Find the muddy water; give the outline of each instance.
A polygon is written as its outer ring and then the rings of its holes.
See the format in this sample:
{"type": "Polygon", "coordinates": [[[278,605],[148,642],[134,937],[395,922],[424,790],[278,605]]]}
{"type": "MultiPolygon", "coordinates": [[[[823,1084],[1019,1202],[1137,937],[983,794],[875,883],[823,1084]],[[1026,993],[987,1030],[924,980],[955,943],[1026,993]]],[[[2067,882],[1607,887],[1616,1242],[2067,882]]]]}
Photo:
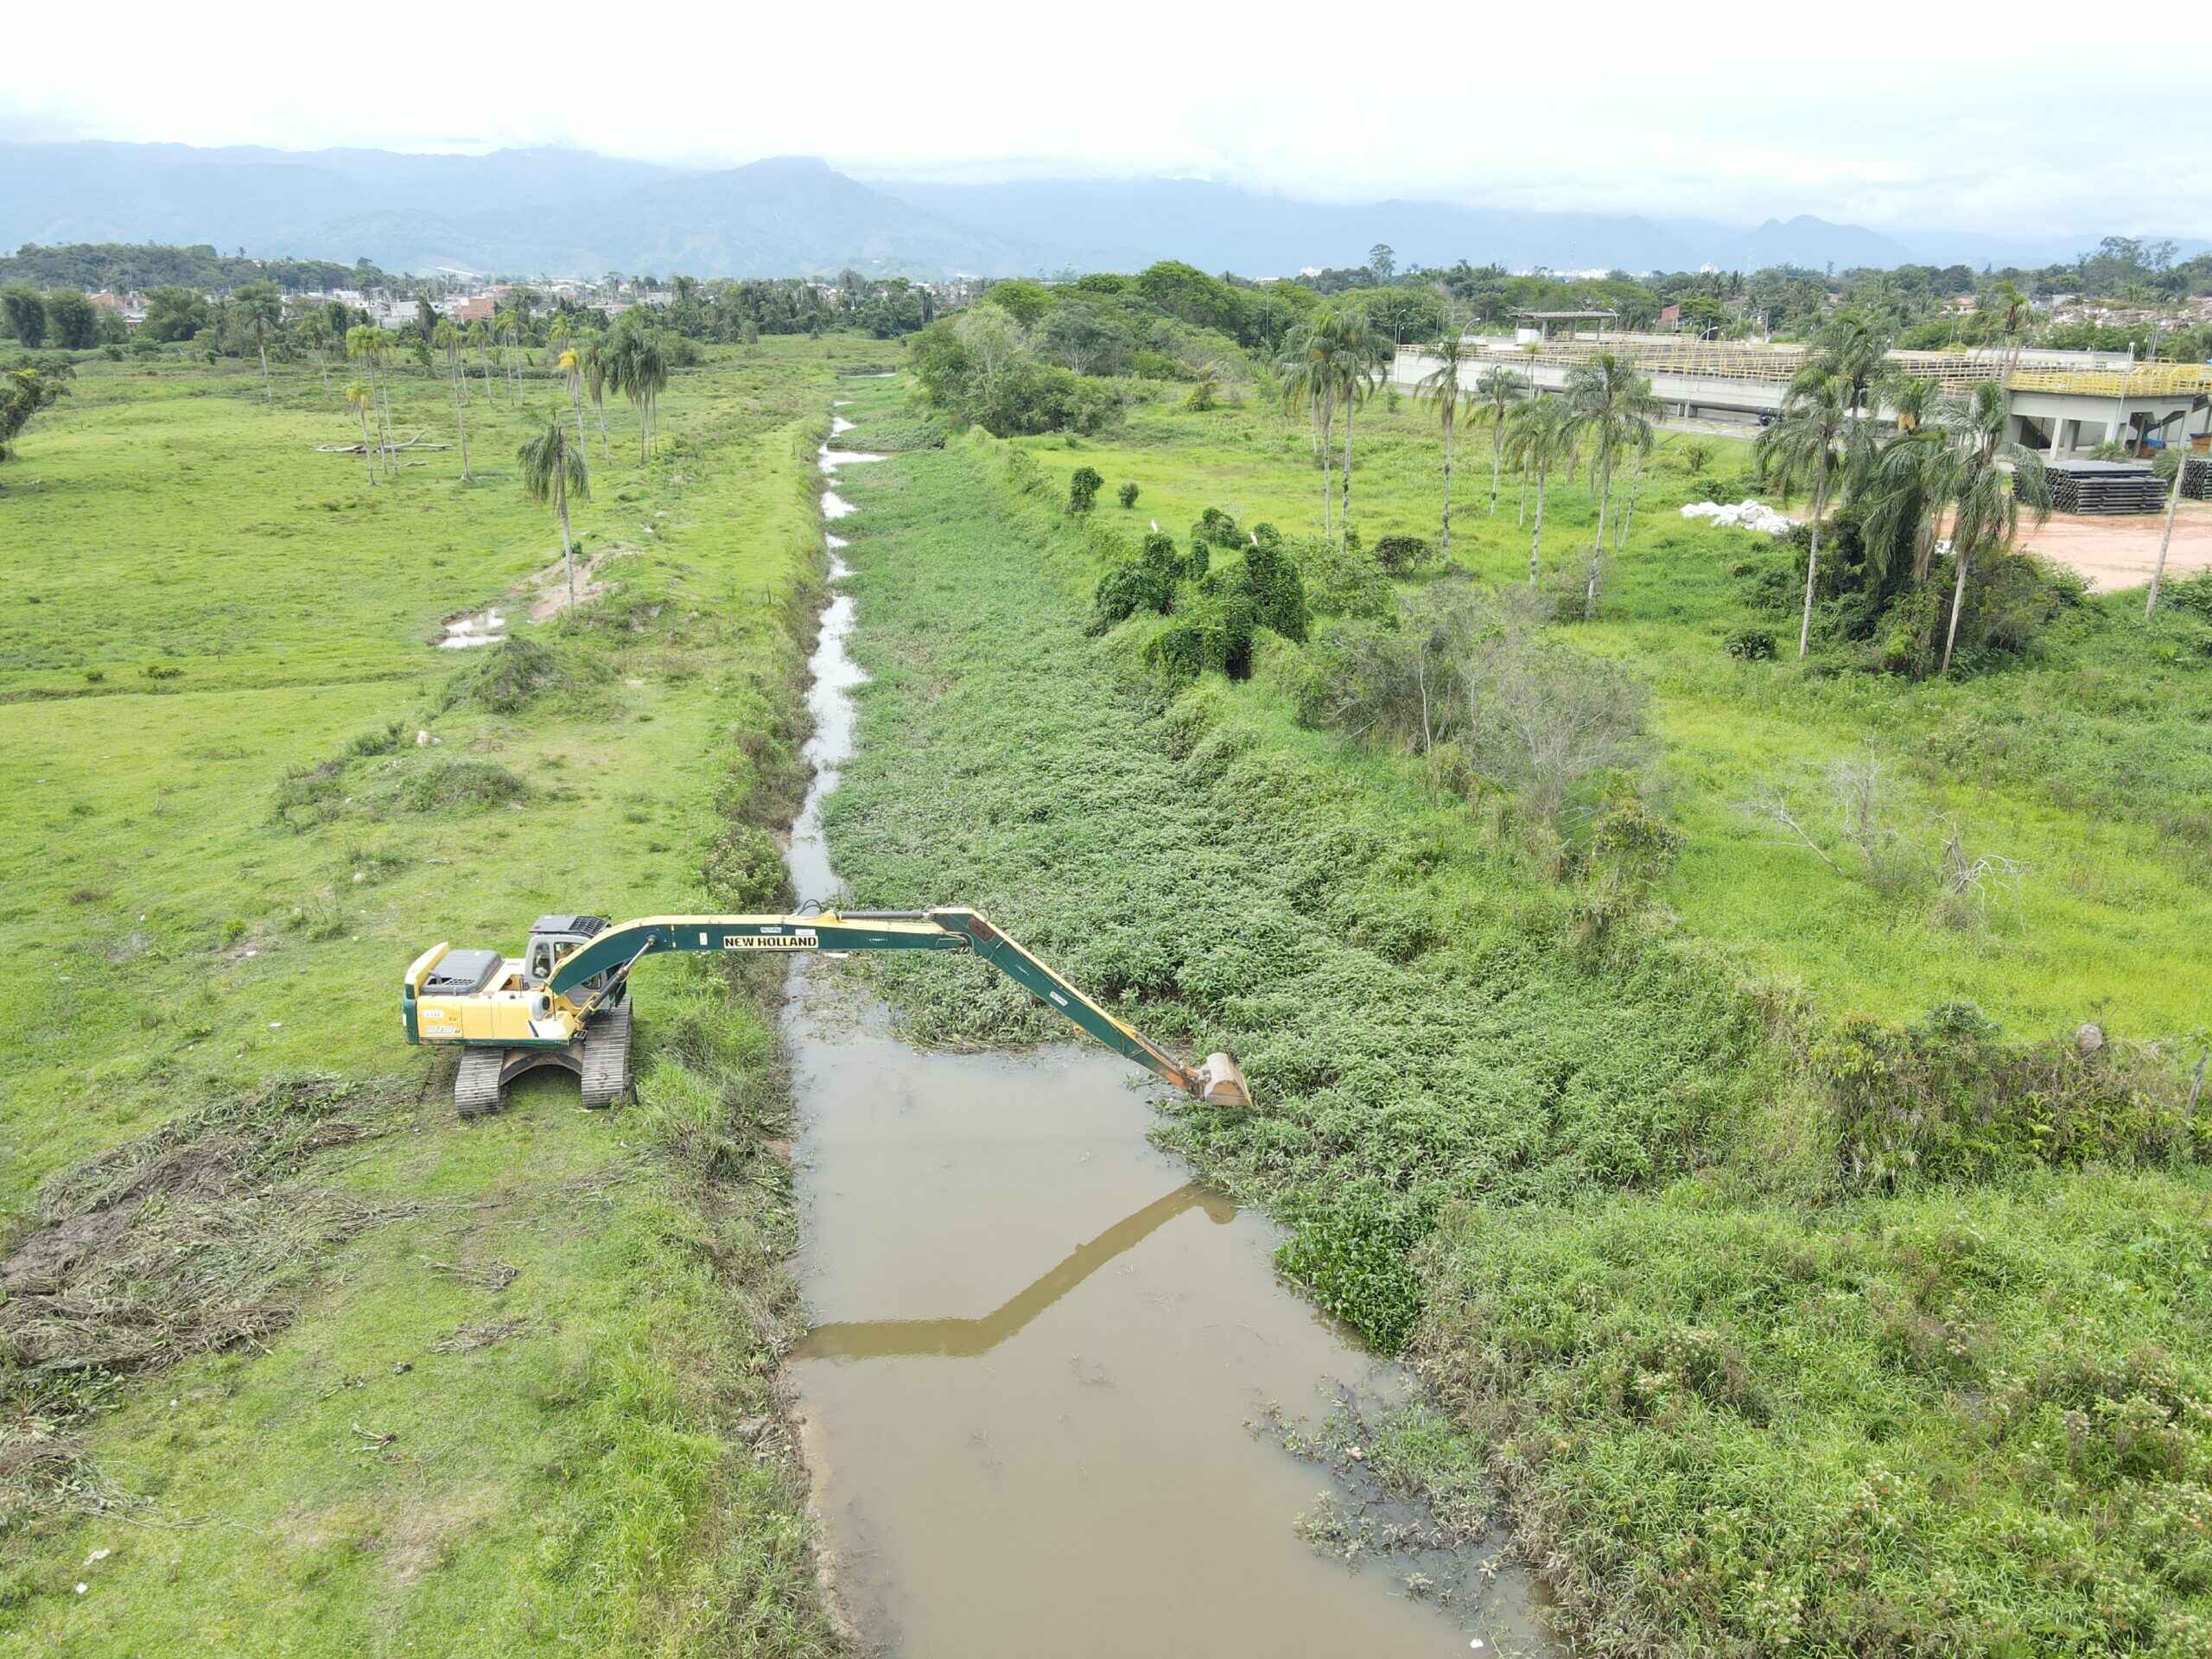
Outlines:
{"type": "MultiPolygon", "coordinates": [[[[799,1274],[816,1329],[792,1357],[810,1469],[837,1599],[867,1643],[898,1656],[1441,1655],[1531,1647],[1512,1580],[1470,1573],[1446,1611],[1413,1599],[1402,1581],[1415,1570],[1445,1582],[1472,1560],[1368,1556],[1357,1567],[1321,1555],[1293,1529],[1332,1478],[1249,1427],[1271,1408],[1316,1421],[1347,1395],[1370,1407],[1395,1399],[1396,1381],[1274,1281],[1271,1226],[1190,1180],[1187,1170],[1149,1144],[1143,1075],[1100,1048],[1067,1045],[1017,1057],[919,1053],[896,1040],[883,1006],[858,994],[833,963],[798,964],[786,1014],[803,1122],[798,1177],[805,1227],[799,1274]]],[[[821,838],[821,804],[853,745],[852,598],[839,593],[828,607],[813,664],[816,784],[795,826],[788,862],[803,899],[834,899],[838,887],[821,838]]],[[[823,450],[825,473],[859,459],[823,450]]],[[[824,509],[834,518],[853,510],[832,493],[824,509]]],[[[833,535],[833,582],[847,573],[833,535]]]]}

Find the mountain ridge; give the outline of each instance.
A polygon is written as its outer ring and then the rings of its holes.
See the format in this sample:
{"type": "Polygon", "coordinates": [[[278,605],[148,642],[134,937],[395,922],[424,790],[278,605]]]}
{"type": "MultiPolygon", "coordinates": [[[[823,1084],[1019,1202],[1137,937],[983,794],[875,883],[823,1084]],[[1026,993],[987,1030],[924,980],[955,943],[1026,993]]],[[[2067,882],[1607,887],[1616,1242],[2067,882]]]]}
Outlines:
{"type": "Polygon", "coordinates": [[[2067,240],[1884,232],[1801,213],[1745,227],[1680,217],[1506,208],[1404,198],[1332,205],[1205,181],[1147,178],[942,184],[847,175],[814,155],[779,155],[736,168],[686,168],[556,147],[508,149],[475,156],[350,148],[307,151],[86,141],[63,143],[0,143],[0,245],[151,241],[254,248],[260,255],[371,261],[392,271],[457,267],[481,271],[595,276],[609,270],[741,277],[830,273],[849,265],[870,276],[1014,276],[1063,269],[1135,269],[1166,257],[1259,278],[1363,263],[1374,243],[1391,244],[1402,264],[1501,264],[1512,268],[1673,270],[2005,262],[2004,246],[2046,250],[2067,240]]]}

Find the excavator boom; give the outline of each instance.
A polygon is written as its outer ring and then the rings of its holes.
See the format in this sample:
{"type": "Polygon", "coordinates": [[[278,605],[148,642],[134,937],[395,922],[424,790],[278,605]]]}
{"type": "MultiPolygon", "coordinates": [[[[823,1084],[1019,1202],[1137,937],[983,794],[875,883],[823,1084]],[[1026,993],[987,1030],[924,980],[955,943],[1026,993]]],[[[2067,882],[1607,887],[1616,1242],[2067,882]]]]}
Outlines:
{"type": "MultiPolygon", "coordinates": [[[[757,951],[842,954],[859,950],[966,950],[973,953],[1095,1038],[1208,1105],[1242,1109],[1252,1103],[1248,1084],[1232,1055],[1216,1052],[1197,1068],[1187,1066],[1096,1002],[972,909],[941,907],[913,912],[821,912],[809,914],[650,917],[600,928],[555,962],[542,985],[503,995],[541,995],[544,1007],[532,1009],[548,1035],[537,1046],[555,1048],[559,1031],[581,1031],[610,998],[621,999],[631,970],[646,956],[672,951],[757,951]]],[[[479,1035],[468,1027],[468,1009],[435,1004],[424,983],[447,952],[442,944],[421,957],[410,970],[403,1000],[410,1039],[516,1046],[531,1043],[531,1037],[479,1035]],[[417,993],[422,993],[418,1037],[417,993]]],[[[614,1009],[622,1033],[626,1081],[627,1004],[614,1009]]]]}

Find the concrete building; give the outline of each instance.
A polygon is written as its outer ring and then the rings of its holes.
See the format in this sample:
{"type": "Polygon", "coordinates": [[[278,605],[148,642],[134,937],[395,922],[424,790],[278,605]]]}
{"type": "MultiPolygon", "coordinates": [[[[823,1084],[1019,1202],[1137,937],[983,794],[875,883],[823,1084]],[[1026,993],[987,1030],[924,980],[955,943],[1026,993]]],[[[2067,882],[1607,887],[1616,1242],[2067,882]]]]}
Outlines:
{"type": "MultiPolygon", "coordinates": [[[[2010,391],[2012,436],[2028,447],[2061,456],[2109,441],[2153,447],[2161,442],[2212,448],[2212,365],[2134,362],[2124,354],[2030,349],[2009,366],[2005,352],[1891,352],[1888,359],[1900,371],[1956,388],[2000,379],[2010,391]]],[[[1471,336],[1459,375],[1471,391],[1483,373],[1497,366],[1514,370],[1541,392],[1558,392],[1575,365],[1601,349],[1626,358],[1651,379],[1654,391],[1675,418],[1738,422],[1752,429],[1772,420],[1806,354],[1803,346],[1694,340],[1680,334],[1625,334],[1596,338],[1505,339],[1471,336]]],[[[1400,348],[1389,378],[1408,390],[1436,368],[1435,360],[1417,349],[1400,348]]]]}

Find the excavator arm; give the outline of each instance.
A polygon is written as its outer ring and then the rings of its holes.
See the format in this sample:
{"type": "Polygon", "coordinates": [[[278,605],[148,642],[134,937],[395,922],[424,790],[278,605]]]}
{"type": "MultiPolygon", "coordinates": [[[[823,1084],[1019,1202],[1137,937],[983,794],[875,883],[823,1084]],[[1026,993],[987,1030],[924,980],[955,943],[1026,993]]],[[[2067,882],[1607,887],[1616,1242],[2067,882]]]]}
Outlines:
{"type": "Polygon", "coordinates": [[[946,907],[910,912],[837,912],[772,916],[677,916],[647,918],[608,927],[557,962],[544,989],[559,997],[610,969],[620,978],[645,957],[667,951],[765,951],[839,953],[862,950],[967,950],[980,957],[1088,1033],[1210,1106],[1243,1109],[1251,1105],[1249,1087],[1233,1056],[1217,1052],[1198,1068],[1189,1068],[1096,1003],[973,910],[946,907]]]}

